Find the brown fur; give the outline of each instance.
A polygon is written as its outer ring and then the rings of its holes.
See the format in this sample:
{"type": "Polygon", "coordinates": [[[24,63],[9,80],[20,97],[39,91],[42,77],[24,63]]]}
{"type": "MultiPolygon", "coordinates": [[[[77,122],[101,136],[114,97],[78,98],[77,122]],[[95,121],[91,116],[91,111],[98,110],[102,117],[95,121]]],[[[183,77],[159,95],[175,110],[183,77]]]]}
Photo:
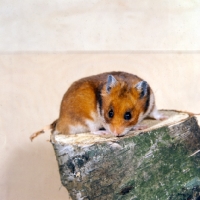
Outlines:
{"type": "MultiPolygon", "coordinates": [[[[147,99],[147,97],[140,99],[140,92],[134,87],[138,82],[142,81],[142,79],[132,74],[127,73],[123,72],[110,72],[84,78],[77,81],[72,84],[67,91],[64,96],[61,103],[60,109],[60,113],[59,118],[55,121],[54,125],[50,124],[50,128],[55,128],[57,133],[67,134],[71,134],[70,129],[71,125],[75,127],[80,125],[83,127],[83,131],[91,131],[87,124],[87,120],[93,121],[94,120],[90,113],[94,113],[99,116],[98,109],[98,105],[100,100],[98,98],[98,93],[99,91],[102,102],[101,108],[103,112],[101,118],[102,116],[102,127],[104,123],[110,124],[109,125],[111,133],[115,131],[118,135],[127,127],[130,127],[136,125],[138,121],[139,116],[144,110],[145,103],[147,99]],[[109,94],[106,90],[106,86],[108,75],[113,75],[117,81],[117,83],[111,90],[109,94]],[[132,116],[131,120],[124,120],[124,112],[130,112],[132,116]],[[109,119],[108,113],[111,108],[114,110],[114,117],[109,119]]],[[[31,139],[35,138],[35,137],[43,132],[43,129],[32,136],[31,139]]],[[[152,91],[150,88],[150,94],[152,91]]]]}
{"type": "Polygon", "coordinates": [[[74,82],[65,94],[62,101],[60,109],[60,114],[56,128],[59,133],[66,134],[70,134],[69,125],[73,125],[75,126],[80,124],[86,126],[85,119],[92,120],[91,116],[91,112],[97,113],[97,101],[95,93],[99,86],[103,85],[102,97],[103,103],[104,117],[106,121],[113,125],[111,127],[117,127],[120,131],[120,127],[125,127],[128,125],[133,125],[137,123],[138,117],[140,113],[143,108],[144,100],[138,102],[139,95],[138,91],[134,87],[138,82],[142,80],[136,76],[131,74],[120,72],[111,72],[102,74],[81,79],[81,80],[74,82]],[[114,75],[119,84],[112,89],[110,94],[106,94],[106,84],[107,78],[109,74],[114,75]],[[116,112],[115,117],[111,120],[108,119],[107,115],[109,107],[111,103],[116,112]],[[130,110],[134,118],[129,122],[123,120],[123,115],[126,110],[130,110]]]}

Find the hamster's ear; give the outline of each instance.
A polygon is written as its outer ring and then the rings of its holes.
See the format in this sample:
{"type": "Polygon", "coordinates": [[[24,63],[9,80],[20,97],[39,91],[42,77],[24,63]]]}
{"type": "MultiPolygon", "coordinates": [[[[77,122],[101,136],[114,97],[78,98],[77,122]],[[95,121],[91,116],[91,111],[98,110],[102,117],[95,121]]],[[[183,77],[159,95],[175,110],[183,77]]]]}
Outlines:
{"type": "Polygon", "coordinates": [[[115,76],[109,75],[108,74],[107,80],[106,89],[107,93],[110,93],[111,89],[116,85],[117,81],[114,77],[115,76]]]}
{"type": "Polygon", "coordinates": [[[145,81],[140,81],[140,82],[136,84],[135,88],[139,91],[140,95],[140,99],[148,95],[149,91],[149,87],[147,82],[145,81]]]}

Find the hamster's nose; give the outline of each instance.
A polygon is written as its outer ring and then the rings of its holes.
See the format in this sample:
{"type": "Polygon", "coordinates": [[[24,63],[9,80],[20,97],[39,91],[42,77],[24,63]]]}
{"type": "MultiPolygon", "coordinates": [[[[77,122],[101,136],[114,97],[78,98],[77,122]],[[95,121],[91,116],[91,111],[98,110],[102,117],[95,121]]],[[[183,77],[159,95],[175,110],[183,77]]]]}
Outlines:
{"type": "Polygon", "coordinates": [[[114,129],[113,134],[117,137],[121,137],[122,130],[120,129],[122,128],[116,129],[118,128],[114,129]]]}

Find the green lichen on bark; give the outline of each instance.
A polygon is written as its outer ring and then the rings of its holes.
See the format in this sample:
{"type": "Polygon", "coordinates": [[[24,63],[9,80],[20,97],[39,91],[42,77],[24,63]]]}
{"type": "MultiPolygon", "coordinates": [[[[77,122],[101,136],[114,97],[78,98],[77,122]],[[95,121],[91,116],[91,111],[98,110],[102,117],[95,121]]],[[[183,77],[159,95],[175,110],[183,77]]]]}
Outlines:
{"type": "MultiPolygon", "coordinates": [[[[138,157],[137,148],[135,151],[136,158],[132,159],[132,164],[134,167],[134,160],[140,160],[141,162],[140,166],[135,166],[133,169],[134,173],[129,175],[132,177],[132,181],[129,177],[122,187],[123,188],[132,186],[132,189],[125,195],[119,196],[120,192],[114,196],[114,199],[133,199],[137,200],[144,199],[142,200],[149,199],[155,200],[156,199],[162,200],[171,199],[177,200],[177,194],[181,192],[188,182],[194,177],[200,177],[200,159],[197,157],[189,157],[189,153],[185,147],[185,145],[181,143],[171,141],[171,143],[169,139],[168,131],[164,130],[159,130],[160,136],[159,134],[160,139],[159,139],[151,144],[151,141],[155,139],[156,132],[152,132],[143,140],[144,135],[137,139],[137,146],[141,146],[140,152],[138,157]],[[148,153],[152,147],[152,144],[155,145],[152,151],[148,156],[148,153]],[[145,141],[145,145],[142,145],[144,141],[145,141]]],[[[134,137],[133,141],[136,139],[134,137]]]]}
{"type": "Polygon", "coordinates": [[[94,199],[133,200],[183,200],[192,197],[197,196],[200,183],[200,157],[198,153],[194,156],[189,156],[200,147],[200,130],[194,117],[191,117],[182,123],[171,127],[164,127],[143,133],[137,136],[128,136],[120,138],[116,141],[107,143],[97,143],[87,147],[68,146],[59,144],[53,144],[57,157],[62,184],[67,188],[73,199],[94,199]]]}

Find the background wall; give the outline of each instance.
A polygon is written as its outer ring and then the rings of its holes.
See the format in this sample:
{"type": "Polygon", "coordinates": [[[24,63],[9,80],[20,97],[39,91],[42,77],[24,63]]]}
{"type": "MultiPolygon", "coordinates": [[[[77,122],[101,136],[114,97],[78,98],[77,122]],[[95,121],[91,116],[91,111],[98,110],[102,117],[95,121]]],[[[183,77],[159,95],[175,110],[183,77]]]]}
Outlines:
{"type": "Polygon", "coordinates": [[[34,132],[51,122],[58,117],[60,101],[64,93],[72,82],[82,77],[106,71],[121,70],[134,73],[148,81],[154,90],[158,108],[185,110],[200,114],[200,89],[199,85],[200,69],[200,44],[199,40],[200,30],[199,26],[200,16],[200,5],[199,1],[176,0],[171,3],[167,1],[111,1],[107,3],[103,0],[84,1],[80,0],[72,1],[38,1],[32,0],[20,2],[11,0],[7,1],[2,0],[0,4],[0,53],[0,114],[0,199],[12,200],[21,199],[19,200],[35,199],[42,200],[69,199],[67,191],[61,185],[55,156],[51,144],[46,140],[49,140],[49,133],[40,136],[31,143],[28,137],[34,132]]]}

